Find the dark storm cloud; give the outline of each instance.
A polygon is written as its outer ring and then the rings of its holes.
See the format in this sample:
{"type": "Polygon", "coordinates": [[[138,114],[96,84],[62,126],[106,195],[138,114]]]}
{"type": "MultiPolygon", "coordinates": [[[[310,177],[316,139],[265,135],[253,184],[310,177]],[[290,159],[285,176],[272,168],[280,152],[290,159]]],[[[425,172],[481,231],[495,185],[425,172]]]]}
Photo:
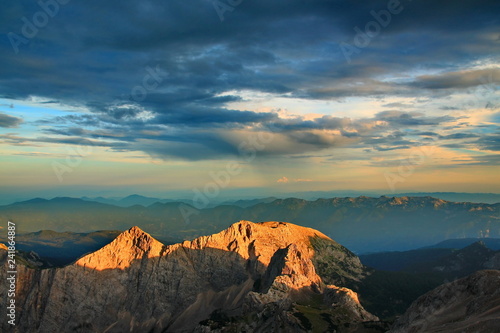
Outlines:
{"type": "MultiPolygon", "coordinates": [[[[19,54],[15,53],[7,33],[12,32],[22,37],[23,17],[30,21],[41,9],[37,2],[6,0],[0,6],[0,96],[18,100],[39,95],[45,102],[84,108],[88,111],[39,121],[48,137],[38,137],[37,142],[75,144],[84,144],[100,138],[119,138],[122,144],[109,145],[114,149],[143,151],[156,156],[174,156],[188,159],[213,158],[237,153],[237,144],[229,140],[227,131],[236,131],[250,127],[279,134],[283,140],[293,142],[299,152],[335,146],[338,142],[320,131],[338,130],[342,139],[360,142],[382,139],[371,143],[381,149],[399,149],[417,144],[398,135],[384,136],[375,125],[369,134],[366,126],[383,119],[391,129],[436,126],[456,119],[447,115],[432,117],[400,111],[386,111],[377,114],[375,118],[358,120],[326,116],[311,120],[279,118],[279,114],[230,109],[228,103],[246,100],[241,91],[276,94],[285,97],[327,100],[360,97],[420,96],[430,89],[461,89],[477,85],[484,73],[480,71],[459,72],[461,65],[500,53],[497,30],[500,4],[494,1],[400,1],[405,10],[391,19],[391,23],[347,64],[339,46],[341,42],[353,43],[356,25],[361,28],[374,19],[370,11],[378,12],[387,8],[387,1],[362,2],[319,0],[244,1],[230,12],[226,12],[222,21],[209,0],[181,1],[71,1],[24,43],[18,44],[19,54]],[[419,77],[413,82],[392,82],[382,79],[393,74],[409,72],[417,68],[439,70],[443,74],[419,77]]],[[[0,127],[15,127],[21,120],[4,120],[0,117],[0,127]]],[[[403,103],[387,103],[386,107],[405,109],[413,106],[403,103]]],[[[488,148],[494,143],[485,139],[477,144],[488,148]]],[[[290,152],[294,149],[284,148],[277,151],[290,152]]]]}
{"type": "Polygon", "coordinates": [[[159,124],[172,124],[176,125],[185,124],[191,126],[206,126],[212,124],[248,124],[272,121],[277,119],[277,115],[268,113],[260,113],[249,111],[241,111],[221,109],[200,108],[187,108],[182,111],[184,112],[171,112],[159,115],[156,119],[155,122],[159,124]]]}
{"type": "Polygon", "coordinates": [[[8,115],[4,113],[0,112],[0,127],[7,128],[12,128],[17,127],[21,124],[23,120],[20,118],[8,115]]]}
{"type": "MultiPolygon", "coordinates": [[[[291,92],[313,98],[353,95],[351,89],[340,89],[333,91],[307,90],[310,83],[372,76],[409,68],[432,54],[446,52],[446,60],[467,60],[462,52],[456,52],[458,47],[472,53],[494,54],[499,45],[477,37],[494,30],[499,5],[491,1],[479,1],[402,2],[406,9],[398,17],[394,17],[384,33],[384,39],[376,37],[351,66],[347,66],[337,43],[350,40],[355,36],[354,26],[361,26],[373,19],[369,11],[386,9],[388,2],[354,3],[346,1],[260,1],[244,2],[232,12],[227,12],[225,21],[221,22],[210,1],[184,2],[176,0],[135,2],[101,1],[72,2],[60,8],[59,13],[29,41],[29,45],[20,45],[20,58],[8,49],[12,46],[6,36],[2,39],[2,76],[4,80],[16,78],[8,87],[2,85],[4,95],[23,97],[33,93],[57,100],[75,99],[78,103],[89,99],[110,99],[128,92],[143,79],[145,67],[160,65],[166,76],[162,85],[176,88],[202,89],[210,87],[212,96],[228,89],[253,89],[270,92],[291,92]],[[400,39],[401,34],[412,34],[412,38],[400,39]],[[450,36],[462,39],[458,45],[450,36]],[[435,33],[428,37],[427,31],[435,33]]],[[[2,30],[21,34],[23,15],[29,19],[41,8],[33,1],[8,1],[2,4],[2,30]]],[[[390,92],[391,86],[377,89],[373,86],[366,86],[358,93],[379,94],[390,92]]]]}
{"type": "Polygon", "coordinates": [[[427,75],[418,77],[414,84],[415,86],[430,89],[471,88],[469,87],[483,86],[486,90],[489,84],[490,85],[500,84],[500,69],[496,68],[491,69],[473,70],[468,71],[452,72],[436,75],[427,75]]]}

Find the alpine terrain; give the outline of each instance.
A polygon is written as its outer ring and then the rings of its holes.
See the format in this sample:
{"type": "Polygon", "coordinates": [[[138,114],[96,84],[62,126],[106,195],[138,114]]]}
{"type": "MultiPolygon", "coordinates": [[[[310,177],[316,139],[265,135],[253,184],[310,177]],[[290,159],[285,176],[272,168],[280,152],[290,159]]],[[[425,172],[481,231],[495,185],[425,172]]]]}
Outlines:
{"type": "MultiPolygon", "coordinates": [[[[345,332],[383,332],[384,324],[362,307],[355,292],[343,286],[358,281],[367,273],[357,257],[345,248],[318,231],[288,223],[278,222],[253,223],[241,220],[220,233],[169,246],[164,245],[137,227],[127,230],[101,249],[82,257],[72,264],[59,268],[36,269],[23,264],[18,264],[16,300],[17,317],[14,332],[206,332],[210,331],[283,332],[330,331],[345,332]],[[319,271],[328,272],[328,276],[320,276],[319,271]]],[[[6,307],[6,290],[4,283],[0,293],[2,312],[6,307]]],[[[6,251],[2,248],[0,260],[6,266],[6,251]]],[[[13,330],[2,320],[2,333],[13,330]]],[[[1,278],[6,279],[4,269],[1,278]]]]}

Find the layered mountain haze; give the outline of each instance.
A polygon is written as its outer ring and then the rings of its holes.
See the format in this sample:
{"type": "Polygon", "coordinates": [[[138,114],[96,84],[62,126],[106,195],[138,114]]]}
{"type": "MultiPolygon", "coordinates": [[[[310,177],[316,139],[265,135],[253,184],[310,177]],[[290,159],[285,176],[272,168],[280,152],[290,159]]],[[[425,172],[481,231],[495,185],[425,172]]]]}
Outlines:
{"type": "MultiPolygon", "coordinates": [[[[381,270],[396,271],[404,271],[416,273],[423,273],[440,272],[446,275],[450,278],[462,277],[482,269],[500,269],[500,250],[492,250],[485,245],[486,242],[481,240],[473,243],[461,249],[445,248],[437,248],[431,247],[427,248],[401,252],[385,252],[365,255],[361,255],[360,258],[365,265],[381,270]]],[[[484,239],[490,240],[489,244],[495,246],[498,240],[494,239],[484,239]]],[[[452,244],[457,242],[449,242],[452,244]]]]}
{"type": "Polygon", "coordinates": [[[35,232],[41,229],[49,229],[57,231],[89,232],[97,230],[125,230],[131,225],[137,225],[157,238],[169,240],[178,239],[189,239],[218,232],[230,226],[228,221],[249,220],[260,222],[273,220],[285,221],[317,229],[335,239],[356,253],[402,250],[408,250],[437,243],[452,238],[500,238],[500,204],[455,203],[429,197],[389,197],[371,198],[362,196],[355,198],[342,198],[320,199],[313,201],[292,198],[263,202],[247,207],[232,205],[223,205],[211,208],[198,209],[185,203],[156,203],[147,207],[141,206],[121,207],[71,198],[37,199],[0,207],[0,219],[10,219],[18,224],[19,232],[35,232]]]}
{"type": "MultiPolygon", "coordinates": [[[[19,264],[16,302],[19,315],[16,328],[19,332],[126,332],[155,332],[204,331],[224,328],[238,331],[269,332],[306,332],[312,329],[319,331],[336,330],[340,332],[374,332],[385,325],[362,307],[355,292],[345,287],[345,283],[357,283],[368,273],[357,257],[345,248],[318,231],[288,223],[278,222],[254,223],[241,220],[220,233],[177,244],[166,246],[136,226],[122,233],[113,241],[99,250],[80,258],[73,264],[62,268],[34,269],[19,264]]],[[[1,294],[3,303],[6,290],[2,287],[1,294]]],[[[4,321],[1,331],[7,331],[4,321]]],[[[5,263],[5,250],[1,259],[5,263]]]]}

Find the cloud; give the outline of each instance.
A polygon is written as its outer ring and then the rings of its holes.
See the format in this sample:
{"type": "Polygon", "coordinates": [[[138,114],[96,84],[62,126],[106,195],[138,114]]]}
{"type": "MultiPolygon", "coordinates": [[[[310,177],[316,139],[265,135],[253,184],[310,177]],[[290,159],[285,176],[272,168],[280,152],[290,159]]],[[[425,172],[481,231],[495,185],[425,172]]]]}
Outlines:
{"type": "MultiPolygon", "coordinates": [[[[405,149],[428,144],[436,139],[454,141],[452,144],[464,146],[463,139],[480,139],[481,135],[472,132],[472,127],[468,133],[454,132],[441,135],[433,131],[419,131],[413,129],[440,126],[460,118],[448,116],[427,116],[417,112],[387,111],[379,112],[372,118],[355,119],[346,117],[322,116],[314,118],[300,116],[280,118],[278,112],[263,113],[238,111],[234,113],[227,111],[228,117],[203,117],[189,121],[164,121],[161,114],[141,120],[135,116],[141,112],[126,112],[115,117],[97,111],[90,115],[68,115],[38,122],[43,125],[52,123],[53,127],[42,129],[45,135],[23,140],[23,144],[49,143],[105,146],[115,151],[142,151],[155,158],[165,159],[202,160],[237,158],[241,155],[240,144],[263,134],[274,138],[258,150],[257,155],[261,158],[269,158],[287,155],[301,155],[311,156],[312,152],[327,151],[332,148],[349,147],[370,148],[369,150],[381,152],[405,149]],[[86,129],[78,126],[83,123],[93,125],[86,129]]],[[[450,131],[461,127],[450,126],[450,131]]],[[[190,117],[189,113],[181,117],[190,117]]]]}
{"type": "Polygon", "coordinates": [[[23,145],[29,140],[25,138],[19,136],[14,133],[8,133],[6,134],[1,134],[0,137],[1,142],[8,143],[6,144],[13,145],[23,145]]]}
{"type": "MultiPolygon", "coordinates": [[[[486,87],[500,83],[500,68],[493,67],[486,69],[451,72],[433,75],[425,75],[417,77],[413,85],[420,88],[431,89],[446,89],[457,88],[462,89],[480,86],[486,87]]],[[[489,89],[494,89],[490,87],[489,89]]]]}
{"type": "Polygon", "coordinates": [[[38,157],[54,158],[58,158],[60,159],[69,157],[71,158],[78,157],[81,155],[63,154],[58,154],[42,152],[24,152],[22,153],[15,153],[12,155],[19,156],[38,157]]]}
{"type": "MultiPolygon", "coordinates": [[[[21,58],[13,52],[2,52],[2,95],[21,99],[29,95],[44,96],[49,101],[81,103],[90,102],[110,102],[115,99],[129,99],[136,87],[141,87],[149,68],[161,67],[159,88],[150,90],[142,102],[158,113],[169,104],[182,113],[185,104],[199,103],[222,106],[230,101],[240,100],[240,96],[220,96],[230,90],[248,90],[318,99],[335,99],[350,96],[377,96],[394,93],[413,93],[402,84],[379,79],[387,75],[406,72],[420,65],[444,71],[447,64],[463,63],[497,53],[499,44],[495,42],[495,27],[487,23],[496,20],[499,6],[489,1],[463,1],[458,5],[450,0],[437,3],[411,3],[383,32],[383,38],[373,38],[348,67],[339,46],[343,42],[351,42],[355,35],[354,27],[361,26],[374,19],[369,12],[386,8],[386,0],[361,4],[321,1],[282,0],[271,2],[258,0],[226,13],[227,18],[221,23],[210,1],[201,1],[194,5],[176,1],[161,3],[151,0],[125,7],[116,0],[101,2],[90,0],[85,4],[74,3],[61,9],[57,16],[27,45],[20,45],[21,58]],[[441,63],[427,59],[444,59],[441,63]],[[302,27],[290,33],[293,26],[302,27]]],[[[24,0],[4,4],[1,29],[20,34],[22,26],[21,16],[32,17],[40,8],[36,3],[24,0]]],[[[418,81],[425,87],[455,81],[453,74],[451,79],[422,77],[418,81]]],[[[6,38],[3,47],[11,47],[6,38]]]]}
{"type": "Polygon", "coordinates": [[[7,128],[14,128],[19,126],[23,121],[23,119],[21,118],[16,117],[8,115],[4,113],[0,112],[0,127],[7,128]]]}
{"type": "MultiPolygon", "coordinates": [[[[421,109],[418,98],[429,99],[438,98],[482,85],[484,80],[495,85],[500,71],[491,65],[500,51],[496,26],[500,5],[494,2],[481,0],[418,2],[404,3],[405,10],[348,64],[339,46],[343,42],[352,43],[356,27],[362,27],[373,18],[370,12],[387,8],[387,0],[362,3],[326,1],[280,0],[272,1],[256,0],[227,13],[222,23],[209,0],[189,4],[181,1],[162,2],[147,0],[125,6],[117,0],[101,1],[89,0],[62,7],[57,16],[26,45],[19,45],[20,56],[14,52],[6,38],[0,44],[6,51],[0,53],[0,95],[15,101],[36,98],[46,107],[72,108],[73,112],[61,116],[44,118],[33,123],[39,130],[24,137],[13,135],[2,137],[5,143],[17,145],[64,144],[104,146],[113,151],[139,151],[164,159],[208,160],[237,157],[239,144],[258,133],[274,134],[274,140],[257,153],[265,157],[302,154],[317,157],[317,152],[348,146],[377,152],[405,149],[425,144],[430,140],[447,140],[446,144],[460,146],[469,145],[490,150],[498,145],[492,135],[472,128],[467,134],[454,133],[454,122],[461,116],[451,112],[460,109],[452,105],[433,104],[428,113],[406,111],[421,109]],[[316,113],[307,101],[333,101],[318,117],[257,111],[258,107],[248,107],[260,95],[270,96],[265,108],[280,109],[279,101],[299,100],[303,113],[316,113]],[[345,102],[360,99],[382,105],[391,111],[372,110],[369,102],[363,117],[350,116],[345,102]],[[394,102],[394,97],[411,97],[403,102],[394,102]]],[[[0,29],[20,34],[23,16],[28,18],[41,9],[36,2],[21,0],[4,4],[0,16],[0,29]]],[[[22,125],[22,119],[0,113],[0,127],[15,127],[22,125]]]]}
{"type": "Polygon", "coordinates": [[[288,183],[289,181],[289,179],[287,177],[283,176],[283,177],[277,180],[276,182],[279,183],[288,183]]]}
{"type": "Polygon", "coordinates": [[[414,135],[425,136],[439,136],[439,134],[435,132],[427,131],[423,131],[425,132],[419,132],[413,133],[414,135]]]}
{"type": "Polygon", "coordinates": [[[125,143],[121,142],[117,142],[98,140],[93,140],[80,137],[37,137],[33,138],[23,137],[10,133],[4,135],[0,135],[0,139],[5,143],[16,146],[40,146],[39,143],[47,143],[67,145],[93,146],[104,147],[110,147],[116,149],[125,147],[125,143]]]}
{"type": "Polygon", "coordinates": [[[392,102],[394,103],[389,103],[381,105],[384,107],[391,108],[401,108],[399,109],[408,108],[414,108],[415,106],[411,104],[398,102],[392,102]]]}
{"type": "Polygon", "coordinates": [[[351,118],[343,117],[343,118],[331,116],[324,116],[309,120],[304,120],[303,117],[296,117],[292,119],[275,119],[275,122],[270,123],[269,126],[271,130],[288,131],[313,130],[313,129],[326,130],[324,129],[333,130],[339,130],[353,125],[353,121],[351,118]]]}
{"type": "Polygon", "coordinates": [[[500,136],[498,135],[485,135],[473,143],[475,144],[482,149],[486,150],[495,151],[500,151],[500,136]]]}
{"type": "Polygon", "coordinates": [[[442,123],[450,122],[456,120],[456,118],[447,115],[438,117],[427,117],[420,113],[414,112],[388,111],[384,111],[376,114],[374,118],[385,121],[392,125],[399,126],[411,126],[434,125],[438,125],[442,123]]]}
{"type": "Polygon", "coordinates": [[[442,136],[438,137],[442,140],[459,139],[463,139],[476,138],[480,137],[480,135],[471,133],[456,133],[444,136],[442,136]]]}
{"type": "Polygon", "coordinates": [[[494,154],[496,155],[491,155],[473,156],[472,158],[472,162],[466,164],[466,165],[470,165],[472,164],[476,165],[493,166],[498,167],[499,164],[500,166],[500,154],[494,154]]]}

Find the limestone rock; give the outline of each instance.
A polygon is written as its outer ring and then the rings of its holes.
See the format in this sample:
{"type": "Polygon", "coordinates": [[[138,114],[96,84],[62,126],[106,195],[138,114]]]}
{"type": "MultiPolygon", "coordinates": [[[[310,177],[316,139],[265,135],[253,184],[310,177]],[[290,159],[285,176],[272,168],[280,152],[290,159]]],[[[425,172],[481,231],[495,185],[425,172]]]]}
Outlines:
{"type": "MultiPolygon", "coordinates": [[[[362,308],[355,293],[345,288],[326,285],[316,270],[315,260],[318,256],[318,247],[313,244],[319,240],[337,259],[319,261],[324,265],[336,265],[341,258],[348,257],[351,268],[332,268],[341,279],[351,279],[362,267],[352,254],[342,252],[342,247],[318,231],[283,222],[254,223],[241,220],[220,233],[169,246],[164,245],[136,226],[119,235],[114,241],[95,252],[84,256],[71,265],[62,268],[34,269],[19,265],[18,272],[16,302],[18,314],[15,330],[19,332],[176,332],[204,331],[214,323],[223,327],[234,327],[256,331],[258,327],[276,328],[283,327],[286,332],[308,331],[306,320],[299,315],[301,305],[318,298],[320,304],[329,304],[323,311],[334,311],[333,303],[349,316],[341,320],[356,322],[377,319],[362,308]]],[[[0,287],[1,307],[5,310],[5,284],[0,287]]],[[[10,329],[4,320],[0,325],[1,332],[10,329]]],[[[1,271],[0,278],[5,279],[5,270],[1,271]]]]}

